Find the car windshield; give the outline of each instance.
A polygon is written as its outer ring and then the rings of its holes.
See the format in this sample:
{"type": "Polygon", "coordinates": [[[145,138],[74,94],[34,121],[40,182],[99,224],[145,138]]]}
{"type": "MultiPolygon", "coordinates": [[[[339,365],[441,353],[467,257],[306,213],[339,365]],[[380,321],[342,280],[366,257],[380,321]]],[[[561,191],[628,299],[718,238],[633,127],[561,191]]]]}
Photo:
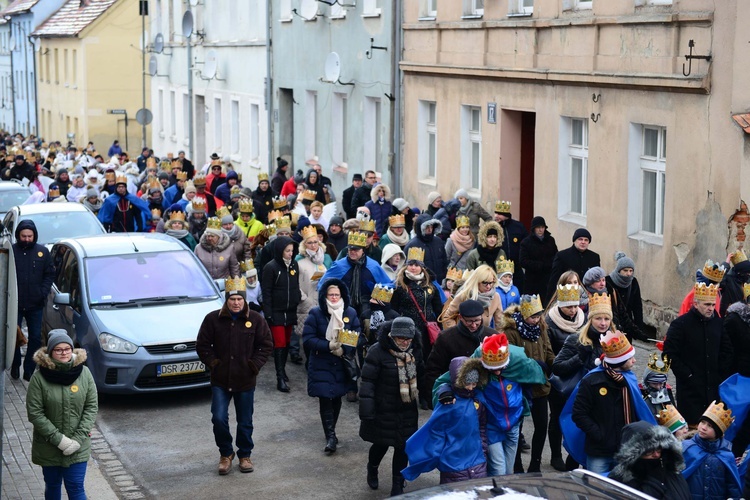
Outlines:
{"type": "Polygon", "coordinates": [[[4,213],[9,211],[14,206],[20,205],[29,198],[30,194],[28,190],[20,189],[16,190],[0,191],[0,212],[4,213]]]}
{"type": "Polygon", "coordinates": [[[43,245],[48,244],[53,244],[64,238],[71,238],[95,235],[104,233],[103,229],[94,215],[90,212],[76,212],[63,211],[59,212],[36,214],[22,218],[22,220],[32,220],[36,226],[38,234],[38,243],[43,245]]]}
{"type": "Polygon", "coordinates": [[[166,252],[140,253],[90,258],[84,259],[90,304],[114,304],[143,301],[156,303],[169,299],[216,298],[216,290],[213,283],[201,268],[192,253],[186,249],[166,252]]]}

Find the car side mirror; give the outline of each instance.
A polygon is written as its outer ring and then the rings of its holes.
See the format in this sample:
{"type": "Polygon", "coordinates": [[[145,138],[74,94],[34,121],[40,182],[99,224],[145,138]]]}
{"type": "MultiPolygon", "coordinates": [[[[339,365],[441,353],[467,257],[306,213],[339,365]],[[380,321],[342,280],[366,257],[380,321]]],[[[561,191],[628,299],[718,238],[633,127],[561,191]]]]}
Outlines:
{"type": "Polygon", "coordinates": [[[221,293],[224,293],[226,284],[225,279],[215,279],[214,282],[216,283],[217,287],[221,293]]]}
{"type": "Polygon", "coordinates": [[[70,298],[70,294],[68,293],[60,293],[55,295],[53,302],[56,305],[62,305],[69,306],[71,303],[70,298]]]}

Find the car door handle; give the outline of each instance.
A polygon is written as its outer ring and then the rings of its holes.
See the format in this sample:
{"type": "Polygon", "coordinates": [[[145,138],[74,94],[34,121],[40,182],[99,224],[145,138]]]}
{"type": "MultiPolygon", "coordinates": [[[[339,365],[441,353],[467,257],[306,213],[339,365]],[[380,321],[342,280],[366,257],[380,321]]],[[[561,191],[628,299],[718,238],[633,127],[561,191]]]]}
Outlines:
{"type": "Polygon", "coordinates": [[[59,311],[59,306],[55,305],[53,305],[52,308],[53,310],[58,311],[59,311]]]}

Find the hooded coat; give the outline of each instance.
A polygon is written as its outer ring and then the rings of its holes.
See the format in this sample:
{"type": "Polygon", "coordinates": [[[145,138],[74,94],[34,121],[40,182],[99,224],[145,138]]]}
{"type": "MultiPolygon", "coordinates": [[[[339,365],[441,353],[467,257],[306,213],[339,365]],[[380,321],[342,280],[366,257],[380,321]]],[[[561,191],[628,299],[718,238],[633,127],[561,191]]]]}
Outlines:
{"type": "MultiPolygon", "coordinates": [[[[522,337],[518,330],[516,321],[512,315],[517,312],[520,313],[520,306],[514,305],[504,311],[500,324],[497,329],[505,333],[509,343],[523,348],[527,357],[531,359],[535,360],[543,366],[546,373],[551,373],[551,369],[555,358],[547,332],[546,328],[542,328],[540,337],[534,342],[522,337]]],[[[539,384],[531,386],[533,398],[545,397],[549,395],[551,387],[549,382],[547,381],[543,384],[539,384]]]]}
{"type": "Polygon", "coordinates": [[[732,443],[723,438],[719,438],[712,441],[702,439],[699,435],[695,435],[691,439],[683,441],[682,445],[686,468],[683,474],[687,481],[693,500],[723,500],[727,498],[741,498],[742,494],[741,482],[732,452],[732,443]]]}
{"type": "Polygon", "coordinates": [[[491,221],[486,223],[481,227],[476,235],[477,239],[477,247],[478,247],[487,248],[487,235],[490,229],[497,231],[498,239],[494,249],[497,249],[497,253],[494,259],[489,259],[482,254],[478,248],[475,248],[469,252],[466,262],[466,269],[473,270],[483,264],[487,264],[493,269],[495,269],[495,262],[501,257],[506,257],[505,253],[502,249],[502,245],[504,240],[503,231],[499,224],[495,221],[491,221]]]}
{"type": "Polygon", "coordinates": [[[442,229],[440,234],[440,238],[446,241],[455,225],[455,217],[458,211],[461,206],[459,201],[456,199],[452,199],[445,202],[442,208],[439,209],[432,218],[438,219],[442,225],[442,229]]]}
{"type": "Polygon", "coordinates": [[[623,429],[622,444],[615,457],[617,464],[608,477],[660,500],[691,500],[691,495],[687,483],[681,472],[685,466],[680,442],[664,426],[654,426],[645,422],[639,421],[628,425],[623,429]],[[642,459],[643,454],[656,449],[661,449],[661,459],[642,459]]]}
{"type": "MultiPolygon", "coordinates": [[[[234,179],[236,180],[235,186],[241,186],[239,182],[239,176],[237,172],[231,169],[226,175],[225,181],[218,185],[217,186],[211,185],[212,191],[215,197],[220,200],[226,204],[230,203],[231,199],[231,188],[234,187],[229,185],[229,180],[234,179]]],[[[166,191],[165,196],[166,198],[166,191]]]]}
{"type": "Polygon", "coordinates": [[[444,243],[438,236],[442,230],[442,223],[426,214],[420,214],[415,221],[415,237],[411,239],[404,248],[404,253],[408,256],[409,249],[413,247],[419,248],[425,250],[424,261],[425,266],[435,275],[435,279],[440,283],[445,278],[448,265],[448,260],[445,250],[444,243]],[[429,235],[424,235],[424,229],[429,226],[433,226],[433,234],[429,235]]]}
{"type": "Polygon", "coordinates": [[[323,182],[319,174],[313,169],[309,169],[306,174],[304,182],[307,187],[307,190],[314,191],[316,192],[315,200],[320,202],[325,205],[327,202],[323,188],[323,182]],[[311,182],[310,179],[311,174],[315,174],[317,177],[315,184],[311,182]]]}
{"type": "MultiPolygon", "coordinates": [[[[272,191],[277,194],[280,194],[282,190],[284,184],[287,180],[286,172],[282,170],[284,167],[279,165],[276,169],[271,179],[270,183],[272,191]]],[[[289,168],[287,163],[286,165],[287,169],[289,168]]]]}
{"type": "Polygon", "coordinates": [[[16,241],[13,245],[13,253],[16,270],[18,305],[19,311],[25,311],[41,309],[45,304],[55,278],[55,268],[52,257],[46,247],[37,243],[38,233],[34,222],[30,220],[21,220],[16,227],[15,234],[16,241]],[[26,228],[32,231],[34,236],[30,245],[20,243],[20,232],[26,228]]]}
{"type": "MultiPolygon", "coordinates": [[[[318,293],[317,286],[319,281],[325,273],[332,263],[331,257],[324,253],[324,259],[322,264],[316,264],[305,254],[298,254],[295,258],[299,271],[299,279],[301,296],[301,300],[297,309],[297,315],[301,323],[304,323],[306,317],[311,309],[318,305],[318,293]]],[[[300,243],[301,248],[301,252],[304,252],[304,243],[300,243]]],[[[302,330],[298,324],[298,331],[301,335],[302,330]]]]}
{"type": "MultiPolygon", "coordinates": [[[[255,214],[257,219],[263,224],[267,224],[267,216],[269,212],[273,210],[273,201],[274,193],[270,185],[266,191],[262,191],[259,186],[253,191],[252,198],[254,202],[258,202],[259,206],[256,210],[255,214]]],[[[267,181],[260,181],[259,184],[263,182],[269,182],[267,181]]]]}
{"type": "Polygon", "coordinates": [[[381,267],[391,280],[395,281],[399,269],[405,265],[406,256],[397,244],[389,244],[382,247],[381,267]],[[401,254],[401,260],[398,268],[394,271],[387,263],[391,258],[397,254],[401,254]]]}
{"type": "Polygon", "coordinates": [[[731,341],[733,352],[732,373],[738,373],[742,376],[746,377],[750,377],[750,305],[742,302],[738,302],[729,306],[723,325],[724,333],[728,336],[731,341]]]}
{"type": "Polygon", "coordinates": [[[529,294],[538,294],[544,301],[555,255],[558,251],[554,237],[545,229],[544,235],[540,240],[533,232],[523,239],[520,244],[519,256],[517,264],[524,269],[525,273],[524,282],[524,293],[529,294]]]}
{"type": "Polygon", "coordinates": [[[262,273],[261,286],[262,292],[264,316],[269,325],[284,326],[297,325],[297,307],[301,300],[301,294],[299,282],[299,268],[293,256],[288,267],[283,259],[284,250],[289,244],[296,246],[291,238],[284,236],[279,236],[273,242],[273,259],[264,266],[262,273]]]}
{"type": "Polygon", "coordinates": [[[224,279],[239,275],[240,271],[233,245],[228,235],[222,233],[216,245],[214,246],[209,245],[206,237],[207,233],[204,233],[194,251],[195,254],[203,264],[213,279],[224,279]]]}
{"type": "Polygon", "coordinates": [[[356,214],[357,209],[362,206],[365,206],[367,202],[371,200],[371,191],[373,187],[365,181],[363,181],[362,185],[356,189],[352,197],[350,208],[352,213],[356,214]]]}
{"type": "MultiPolygon", "coordinates": [[[[326,331],[331,318],[326,301],[326,294],[328,286],[335,285],[340,289],[341,299],[344,303],[343,319],[346,329],[361,332],[360,323],[354,308],[350,307],[348,288],[340,279],[331,279],[324,282],[318,293],[318,306],[312,308],[305,321],[302,336],[305,351],[308,355],[308,395],[312,397],[335,398],[340,398],[348,392],[351,383],[343,360],[330,352],[329,340],[326,339],[326,331]]],[[[354,356],[354,348],[347,346],[343,346],[345,356],[354,356]]]]}
{"type": "Polygon", "coordinates": [[[365,205],[370,211],[371,219],[376,222],[376,233],[381,236],[384,235],[388,226],[388,217],[392,214],[391,192],[390,188],[385,184],[377,184],[370,192],[370,201],[366,201],[365,205]],[[382,203],[378,200],[378,191],[381,187],[384,192],[384,199],[382,203]]]}
{"type": "Polygon", "coordinates": [[[496,335],[497,331],[481,325],[475,332],[470,332],[466,326],[460,322],[456,326],[443,330],[438,336],[426,361],[425,376],[425,387],[432,388],[436,380],[448,370],[452,359],[461,356],[471,356],[486,336],[496,335]]]}

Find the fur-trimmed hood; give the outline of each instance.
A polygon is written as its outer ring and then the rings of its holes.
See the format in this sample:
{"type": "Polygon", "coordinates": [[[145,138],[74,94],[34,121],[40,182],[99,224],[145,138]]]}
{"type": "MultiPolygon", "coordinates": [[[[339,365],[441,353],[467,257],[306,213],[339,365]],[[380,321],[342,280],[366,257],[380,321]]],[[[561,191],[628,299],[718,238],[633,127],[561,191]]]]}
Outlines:
{"type": "Polygon", "coordinates": [[[495,247],[501,247],[503,243],[504,239],[504,232],[501,226],[497,222],[493,221],[488,221],[483,224],[479,229],[477,235],[477,243],[483,247],[487,247],[487,234],[490,229],[496,229],[498,237],[498,241],[495,247]]]}
{"type": "Polygon", "coordinates": [[[373,203],[378,203],[378,195],[377,197],[378,188],[382,187],[384,191],[384,195],[385,201],[391,201],[391,191],[388,185],[382,183],[374,186],[373,187],[370,192],[370,197],[373,203]]]}
{"type": "Polygon", "coordinates": [[[464,389],[466,384],[465,379],[469,371],[476,369],[479,375],[479,380],[477,387],[481,388],[487,385],[489,376],[487,370],[483,367],[481,358],[470,358],[461,356],[452,359],[449,366],[449,370],[452,388],[455,393],[463,397],[467,397],[467,391],[464,389]]]}
{"type": "Polygon", "coordinates": [[[636,463],[646,452],[656,449],[662,449],[662,462],[666,471],[672,473],[678,473],[685,468],[681,444],[670,432],[666,427],[651,424],[641,421],[627,425],[623,430],[621,447],[614,457],[617,463],[612,472],[612,476],[622,478],[622,482],[626,483],[636,478],[633,472],[633,468],[636,463]]]}
{"type": "Polygon", "coordinates": [[[516,331],[518,328],[515,320],[513,317],[514,313],[520,312],[520,305],[516,304],[513,304],[506,309],[503,313],[500,323],[498,327],[499,331],[503,331],[511,329],[516,331]]]}
{"type": "Polygon", "coordinates": [[[424,233],[425,228],[429,226],[433,226],[433,235],[439,235],[442,231],[442,224],[440,220],[433,218],[427,213],[423,213],[418,216],[415,222],[414,230],[417,237],[422,238],[424,233]]]}
{"type": "Polygon", "coordinates": [[[750,325],[750,305],[742,302],[736,302],[728,307],[726,312],[727,314],[736,313],[746,324],[750,325]]]}
{"type": "MultiPolygon", "coordinates": [[[[33,357],[34,361],[40,366],[52,370],[56,370],[58,369],[50,355],[48,354],[46,345],[37,350],[33,357]]],[[[72,355],[73,367],[83,364],[87,359],[87,354],[85,350],[80,348],[75,348],[72,355]]]]}

